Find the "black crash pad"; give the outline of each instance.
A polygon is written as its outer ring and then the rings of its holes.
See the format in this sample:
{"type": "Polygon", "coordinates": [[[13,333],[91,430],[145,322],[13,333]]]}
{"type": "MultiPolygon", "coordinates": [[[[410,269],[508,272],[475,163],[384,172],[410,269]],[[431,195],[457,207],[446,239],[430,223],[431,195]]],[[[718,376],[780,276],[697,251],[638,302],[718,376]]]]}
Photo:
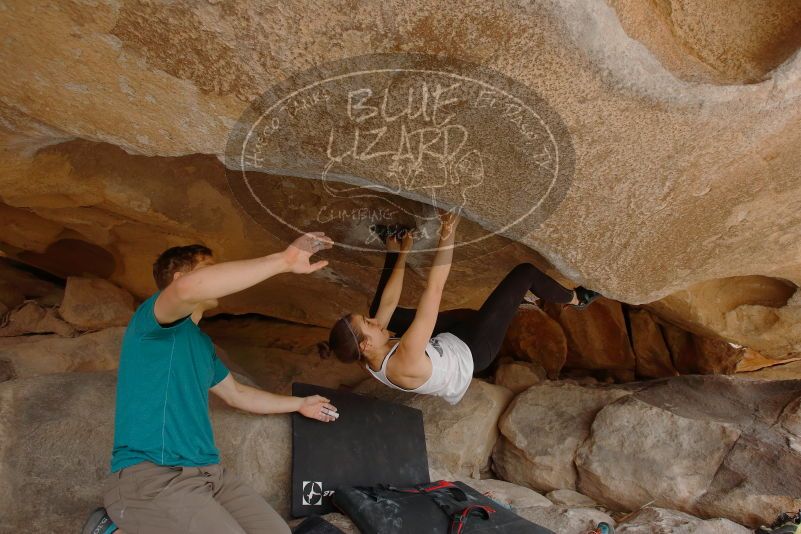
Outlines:
{"type": "Polygon", "coordinates": [[[307,418],[297,413],[292,414],[293,431],[292,494],[291,514],[295,517],[325,514],[336,510],[331,501],[332,494],[340,486],[370,486],[380,484],[410,486],[429,482],[428,466],[422,414],[420,410],[344,391],[334,390],[310,384],[294,383],[292,389],[293,395],[303,397],[313,395],[320,395],[330,399],[341,415],[335,422],[325,423],[307,418]]]}
{"type": "Polygon", "coordinates": [[[461,514],[469,506],[483,506],[489,513],[484,515],[475,510],[457,531],[464,534],[555,534],[551,530],[531,522],[498,504],[464,483],[441,481],[432,485],[433,492],[415,492],[413,487],[403,489],[382,487],[364,488],[354,488],[342,486],[334,498],[336,505],[348,515],[362,534],[448,534],[454,532],[453,516],[461,514]]]}
{"type": "Polygon", "coordinates": [[[292,530],[292,534],[344,534],[343,531],[325,520],[319,516],[311,516],[306,519],[299,525],[292,530]]]}

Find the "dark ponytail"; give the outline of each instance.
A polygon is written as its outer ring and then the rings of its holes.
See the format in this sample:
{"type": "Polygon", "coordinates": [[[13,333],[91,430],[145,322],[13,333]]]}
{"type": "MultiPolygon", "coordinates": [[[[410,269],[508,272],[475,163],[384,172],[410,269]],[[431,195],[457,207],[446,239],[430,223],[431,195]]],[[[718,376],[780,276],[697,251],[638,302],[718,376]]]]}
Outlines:
{"type": "Polygon", "coordinates": [[[317,344],[320,356],[324,358],[329,357],[332,351],[339,360],[345,363],[349,363],[360,360],[362,357],[359,345],[363,338],[360,333],[351,325],[352,317],[352,313],[340,318],[332,327],[329,336],[329,340],[327,344],[323,342],[317,344]]]}

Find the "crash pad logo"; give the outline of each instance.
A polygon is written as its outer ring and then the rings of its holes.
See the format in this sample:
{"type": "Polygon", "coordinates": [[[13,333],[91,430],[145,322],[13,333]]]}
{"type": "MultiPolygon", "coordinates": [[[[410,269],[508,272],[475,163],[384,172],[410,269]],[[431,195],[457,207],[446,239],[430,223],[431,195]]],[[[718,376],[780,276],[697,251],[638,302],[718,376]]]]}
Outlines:
{"type": "Polygon", "coordinates": [[[573,175],[574,155],[569,133],[558,115],[532,88],[489,68],[459,60],[415,54],[375,54],[325,64],[292,76],[268,90],[249,106],[229,135],[225,161],[231,190],[244,209],[264,227],[288,241],[305,231],[323,230],[341,247],[364,251],[385,250],[376,227],[398,225],[414,229],[415,252],[430,250],[437,245],[439,225],[438,209],[458,211],[477,225],[460,226],[456,246],[472,245],[496,234],[530,233],[554,211],[564,197],[573,175]]]}
{"type": "Polygon", "coordinates": [[[302,496],[303,494],[302,503],[304,505],[321,505],[323,498],[333,495],[333,490],[323,490],[323,486],[322,482],[316,481],[303,481],[302,488],[302,496]]]}

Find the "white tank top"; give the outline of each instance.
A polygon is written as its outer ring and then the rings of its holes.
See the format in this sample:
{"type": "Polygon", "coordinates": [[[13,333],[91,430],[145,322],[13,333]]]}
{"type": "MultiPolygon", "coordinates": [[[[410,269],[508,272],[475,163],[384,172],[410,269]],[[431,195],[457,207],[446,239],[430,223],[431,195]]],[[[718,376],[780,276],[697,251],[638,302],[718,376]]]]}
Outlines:
{"type": "Polygon", "coordinates": [[[371,375],[387,386],[402,391],[421,394],[429,394],[443,397],[448,403],[455,405],[462,399],[470,384],[474,368],[474,364],[470,349],[463,341],[453,334],[445,332],[431,338],[425,347],[425,351],[432,364],[432,374],[425,383],[414,389],[406,389],[393,384],[386,375],[387,366],[390,358],[398,347],[399,343],[394,346],[385,357],[378,372],[373,371],[367,364],[366,368],[371,375]]]}

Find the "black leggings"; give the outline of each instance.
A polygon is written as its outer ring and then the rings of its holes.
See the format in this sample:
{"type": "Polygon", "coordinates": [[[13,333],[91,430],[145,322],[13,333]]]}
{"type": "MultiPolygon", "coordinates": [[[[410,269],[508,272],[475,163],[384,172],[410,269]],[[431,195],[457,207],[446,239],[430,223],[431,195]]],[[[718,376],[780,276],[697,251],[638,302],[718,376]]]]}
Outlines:
{"type": "MultiPolygon", "coordinates": [[[[446,310],[439,313],[432,336],[446,331],[454,334],[467,344],[471,351],[474,362],[474,374],[487,369],[497,356],[509,326],[528,290],[544,300],[556,303],[569,303],[574,297],[573,290],[565,288],[531,264],[524,263],[516,266],[498,285],[488,297],[479,310],[463,309],[446,310]]],[[[385,287],[397,259],[397,253],[391,252],[386,255],[385,263],[369,313],[371,317],[375,317],[385,287]]],[[[396,307],[387,328],[400,337],[404,334],[414,319],[416,309],[396,307]]]]}

